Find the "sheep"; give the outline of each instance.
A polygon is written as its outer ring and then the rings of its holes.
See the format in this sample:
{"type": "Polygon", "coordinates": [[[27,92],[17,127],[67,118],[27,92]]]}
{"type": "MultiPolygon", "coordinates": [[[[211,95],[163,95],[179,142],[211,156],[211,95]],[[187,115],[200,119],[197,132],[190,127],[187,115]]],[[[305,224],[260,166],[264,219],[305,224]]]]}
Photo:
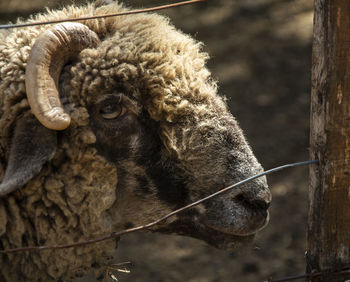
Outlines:
{"type": "MultiPolygon", "coordinates": [[[[173,210],[263,170],[253,153],[235,119],[228,111],[224,99],[217,94],[217,86],[206,66],[208,55],[202,51],[202,44],[174,28],[167,18],[156,14],[140,14],[129,16],[67,23],[48,26],[34,26],[3,33],[0,48],[0,248],[6,249],[24,246],[65,244],[89,239],[153,221],[173,210]]],[[[219,248],[231,250],[252,240],[255,234],[268,223],[268,208],[271,198],[265,178],[260,178],[242,187],[242,193],[234,197],[228,193],[176,216],[152,228],[152,232],[170,233],[197,238],[219,248]]],[[[0,281],[64,281],[81,276],[93,267],[98,268],[109,260],[117,245],[117,239],[77,248],[0,255],[0,281]]],[[[105,14],[126,10],[121,4],[114,2],[105,6],[97,2],[78,7],[73,5],[34,16],[29,22],[105,14]]]]}

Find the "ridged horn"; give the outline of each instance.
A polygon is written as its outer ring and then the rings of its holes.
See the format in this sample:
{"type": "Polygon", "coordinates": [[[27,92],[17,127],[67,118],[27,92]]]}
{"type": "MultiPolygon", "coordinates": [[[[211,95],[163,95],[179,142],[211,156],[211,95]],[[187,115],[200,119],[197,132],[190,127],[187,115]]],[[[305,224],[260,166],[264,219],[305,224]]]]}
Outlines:
{"type": "Polygon", "coordinates": [[[98,45],[100,41],[96,33],[83,24],[71,22],[67,22],[56,25],[50,29],[43,32],[36,40],[31,50],[27,64],[25,78],[26,91],[29,104],[33,113],[40,122],[46,127],[53,130],[65,130],[70,124],[71,118],[64,110],[59,98],[58,87],[58,80],[63,67],[66,63],[84,49],[89,48],[94,48],[98,45]]]}

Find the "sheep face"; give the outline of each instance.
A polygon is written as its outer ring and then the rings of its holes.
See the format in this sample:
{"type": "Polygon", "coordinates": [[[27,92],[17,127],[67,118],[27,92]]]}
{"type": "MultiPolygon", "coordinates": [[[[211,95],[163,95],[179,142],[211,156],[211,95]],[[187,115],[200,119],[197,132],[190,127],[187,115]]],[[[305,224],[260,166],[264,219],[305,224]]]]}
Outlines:
{"type": "MultiPolygon", "coordinates": [[[[233,116],[229,113],[223,100],[217,93],[216,85],[205,66],[207,55],[201,51],[201,45],[177,30],[162,17],[155,15],[134,15],[129,17],[111,18],[100,21],[90,21],[83,23],[94,35],[81,34],[76,44],[80,49],[70,56],[61,55],[53,58],[38,54],[52,66],[42,74],[56,77],[45,80],[40,73],[40,67],[27,65],[26,69],[39,70],[39,75],[27,76],[24,89],[24,68],[37,37],[45,31],[46,27],[32,27],[28,33],[17,31],[9,35],[1,46],[0,67],[2,76],[0,80],[0,127],[2,131],[0,138],[0,197],[0,243],[5,248],[42,244],[49,245],[75,242],[131,227],[148,223],[176,209],[262,171],[233,116]],[[61,119],[63,125],[53,128],[47,116],[61,119]],[[33,80],[35,91],[44,89],[45,97],[29,94],[33,80]],[[91,44],[82,48],[81,38],[88,38],[91,44]],[[45,106],[35,104],[36,99],[45,106]]],[[[242,193],[236,197],[228,193],[173,217],[151,229],[156,232],[171,233],[195,237],[217,247],[231,249],[252,239],[255,233],[265,226],[268,220],[267,208],[271,199],[265,178],[260,178],[242,187],[242,193]]],[[[30,262],[26,254],[0,258],[0,264],[9,269],[4,275],[11,281],[23,276],[33,281],[42,279],[44,271],[48,280],[83,272],[102,255],[115,248],[115,241],[66,251],[32,253],[30,262]],[[10,271],[16,267],[18,272],[10,271]]],[[[78,9],[74,7],[48,15],[41,16],[40,20],[74,17],[120,11],[120,4],[100,8],[90,5],[78,9]]],[[[49,48],[59,53],[61,48],[49,48]]]]}
{"type": "MultiPolygon", "coordinates": [[[[146,110],[139,101],[144,100],[120,90],[116,93],[101,95],[97,101],[89,106],[91,128],[96,136],[96,147],[99,153],[117,167],[118,183],[116,189],[116,201],[111,214],[117,214],[120,221],[115,221],[116,228],[122,226],[126,228],[150,222],[171,211],[212,193],[221,188],[262,171],[245,141],[241,132],[233,118],[227,113],[217,119],[216,124],[220,125],[217,129],[205,119],[198,121],[198,123],[174,122],[169,123],[171,130],[175,131],[171,138],[171,142],[181,142],[181,147],[175,152],[166,146],[168,136],[163,136],[161,125],[150,118],[146,110]]],[[[206,241],[214,246],[224,248],[233,248],[252,239],[252,235],[266,225],[268,219],[267,208],[270,201],[270,195],[264,178],[244,186],[243,193],[232,198],[229,193],[189,211],[153,229],[160,232],[179,234],[195,237],[206,241]]]]}

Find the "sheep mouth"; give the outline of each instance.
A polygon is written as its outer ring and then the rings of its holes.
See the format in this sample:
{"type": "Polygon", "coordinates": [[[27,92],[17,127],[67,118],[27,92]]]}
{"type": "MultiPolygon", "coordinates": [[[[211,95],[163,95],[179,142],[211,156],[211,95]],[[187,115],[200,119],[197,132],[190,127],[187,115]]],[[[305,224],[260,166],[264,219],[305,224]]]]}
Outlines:
{"type": "Polygon", "coordinates": [[[197,216],[193,217],[189,216],[190,217],[185,217],[179,218],[175,221],[165,226],[160,226],[152,231],[161,233],[166,234],[173,234],[185,236],[195,238],[201,240],[214,247],[220,249],[228,251],[232,251],[238,248],[248,245],[253,242],[254,234],[245,236],[237,236],[232,234],[226,233],[216,229],[210,227],[202,223],[197,216]]]}
{"type": "MultiPolygon", "coordinates": [[[[211,224],[211,222],[206,220],[204,220],[203,224],[207,227],[222,233],[239,237],[245,237],[250,236],[255,234],[264,228],[268,224],[269,220],[269,214],[266,210],[266,212],[261,212],[267,215],[265,216],[258,216],[258,219],[254,220],[254,222],[246,222],[246,224],[247,225],[238,227],[234,224],[221,224],[223,225],[215,224],[211,224]]],[[[241,219],[239,223],[243,222],[241,219]]]]}

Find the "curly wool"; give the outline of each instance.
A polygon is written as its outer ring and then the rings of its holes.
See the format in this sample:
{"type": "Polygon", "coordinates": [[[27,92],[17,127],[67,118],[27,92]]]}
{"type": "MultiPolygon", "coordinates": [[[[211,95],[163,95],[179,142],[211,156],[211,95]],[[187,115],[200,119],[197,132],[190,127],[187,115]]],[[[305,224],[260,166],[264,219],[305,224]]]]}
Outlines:
{"type": "MultiPolygon", "coordinates": [[[[50,164],[46,165],[40,174],[18,191],[0,200],[0,244],[3,249],[28,245],[49,245],[75,242],[109,233],[113,230],[109,210],[115,202],[115,189],[117,182],[117,170],[98,155],[93,145],[97,139],[88,124],[88,114],[85,106],[96,99],[101,90],[110,91],[122,86],[127,88],[128,93],[146,108],[151,118],[160,124],[162,140],[166,148],[180,159],[184,158],[189,143],[183,142],[193,123],[200,119],[224,116],[227,110],[223,100],[216,95],[216,85],[205,66],[208,56],[201,51],[201,44],[175,29],[164,17],[154,14],[116,17],[81,22],[97,33],[103,43],[96,49],[86,49],[80,53],[77,64],[65,67],[66,76],[62,76],[63,86],[69,93],[65,104],[72,117],[72,125],[64,132],[60,133],[59,149],[50,164]]],[[[46,30],[47,26],[37,26],[15,30],[6,36],[6,40],[0,40],[0,127],[2,131],[0,138],[0,180],[3,176],[8,158],[9,142],[16,121],[21,114],[29,110],[25,92],[24,77],[27,59],[32,45],[39,34],[46,30]]],[[[109,256],[116,246],[115,242],[106,242],[81,248],[10,255],[0,257],[2,269],[16,269],[16,271],[3,273],[5,279],[12,281],[25,280],[51,281],[62,277],[79,275],[96,262],[98,257],[109,256]]],[[[58,11],[49,11],[45,14],[34,17],[28,22],[69,18],[117,12],[124,9],[118,4],[97,8],[91,4],[79,8],[71,6],[58,11]]],[[[218,124],[202,124],[203,132],[207,132],[208,126],[225,127],[224,119],[218,119],[218,124]]]]}

